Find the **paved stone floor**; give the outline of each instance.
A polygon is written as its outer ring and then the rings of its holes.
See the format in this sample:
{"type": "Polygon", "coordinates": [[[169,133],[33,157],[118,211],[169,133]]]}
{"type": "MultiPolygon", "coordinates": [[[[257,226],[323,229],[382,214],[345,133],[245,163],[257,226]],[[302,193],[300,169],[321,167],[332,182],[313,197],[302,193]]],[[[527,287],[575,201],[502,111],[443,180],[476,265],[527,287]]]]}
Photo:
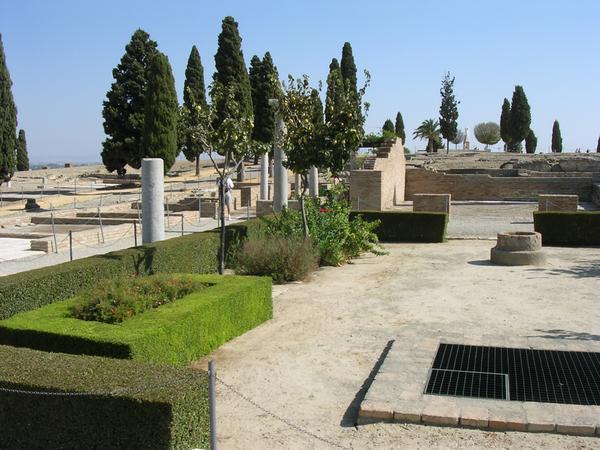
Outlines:
{"type": "Polygon", "coordinates": [[[368,391],[359,411],[359,423],[365,424],[380,421],[473,427],[501,431],[555,432],[569,434],[589,435],[600,434],[600,406],[586,406],[502,400],[494,400],[424,394],[430,368],[440,343],[547,350],[600,352],[600,341],[558,341],[554,339],[508,337],[500,335],[475,334],[472,330],[467,335],[453,332],[435,333],[421,327],[414,326],[405,328],[395,339],[368,391]]]}

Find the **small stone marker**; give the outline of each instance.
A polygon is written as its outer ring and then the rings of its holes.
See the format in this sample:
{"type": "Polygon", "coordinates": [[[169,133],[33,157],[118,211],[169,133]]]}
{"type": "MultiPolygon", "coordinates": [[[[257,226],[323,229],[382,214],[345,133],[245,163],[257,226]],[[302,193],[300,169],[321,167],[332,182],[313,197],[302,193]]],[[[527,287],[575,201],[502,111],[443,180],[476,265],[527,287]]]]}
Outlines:
{"type": "Polygon", "coordinates": [[[543,265],[546,261],[546,256],[542,249],[542,237],[540,233],[534,232],[505,232],[497,234],[497,246],[491,249],[491,262],[500,265],[514,266],[523,265],[543,265]]]}

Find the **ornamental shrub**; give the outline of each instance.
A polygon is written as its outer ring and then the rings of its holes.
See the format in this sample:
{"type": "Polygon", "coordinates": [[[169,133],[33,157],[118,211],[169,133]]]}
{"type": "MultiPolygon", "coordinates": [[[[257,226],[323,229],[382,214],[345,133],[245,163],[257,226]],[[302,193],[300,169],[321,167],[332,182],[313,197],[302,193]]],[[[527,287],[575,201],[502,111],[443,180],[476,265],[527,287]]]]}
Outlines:
{"type": "Polygon", "coordinates": [[[175,276],[168,274],[161,274],[148,277],[128,278],[117,279],[106,283],[102,283],[86,290],[77,296],[71,309],[71,316],[80,319],[109,323],[119,323],[149,309],[158,307],[182,298],[191,293],[202,289],[207,286],[192,275],[183,275],[175,276]]]}
{"type": "Polygon", "coordinates": [[[270,276],[275,283],[303,280],[318,267],[319,253],[312,240],[296,235],[289,237],[264,235],[249,238],[244,243],[238,255],[238,273],[250,275],[259,275],[270,276]]]}

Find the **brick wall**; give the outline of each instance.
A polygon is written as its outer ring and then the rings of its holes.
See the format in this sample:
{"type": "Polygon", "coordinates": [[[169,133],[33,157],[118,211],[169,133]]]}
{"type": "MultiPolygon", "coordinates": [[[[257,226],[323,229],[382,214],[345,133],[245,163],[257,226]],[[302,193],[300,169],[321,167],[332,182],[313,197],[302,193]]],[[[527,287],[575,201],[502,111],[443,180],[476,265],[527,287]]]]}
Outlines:
{"type": "Polygon", "coordinates": [[[413,194],[413,211],[420,212],[437,212],[450,213],[451,194],[413,194]]]}
{"type": "Polygon", "coordinates": [[[578,195],[539,195],[538,200],[538,211],[577,211],[578,207],[578,195]]]}
{"type": "Polygon", "coordinates": [[[539,194],[552,194],[577,195],[581,201],[590,201],[592,191],[592,177],[562,177],[558,178],[540,177],[493,177],[482,174],[445,174],[422,169],[410,169],[406,170],[406,200],[413,200],[413,195],[422,193],[441,194],[451,194],[454,200],[523,200],[536,201],[539,194]]]}

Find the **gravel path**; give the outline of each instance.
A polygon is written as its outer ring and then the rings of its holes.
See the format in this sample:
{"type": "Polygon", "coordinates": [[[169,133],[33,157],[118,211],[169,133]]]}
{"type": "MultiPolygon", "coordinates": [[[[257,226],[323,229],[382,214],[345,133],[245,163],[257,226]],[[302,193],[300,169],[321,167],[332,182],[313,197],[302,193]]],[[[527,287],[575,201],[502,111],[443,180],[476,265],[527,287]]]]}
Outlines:
{"type": "MultiPolygon", "coordinates": [[[[274,286],[274,319],[224,345],[209,357],[216,360],[218,377],[277,416],[331,442],[327,443],[290,426],[248,403],[223,385],[218,385],[218,433],[220,448],[229,449],[284,449],[335,448],[334,443],[345,448],[526,448],[591,448],[600,446],[599,439],[546,434],[489,432],[477,430],[394,424],[353,425],[360,400],[357,396],[385,347],[404,327],[418,325],[443,332],[504,334],[522,337],[539,336],[560,339],[600,339],[600,322],[596,318],[600,249],[548,248],[549,263],[546,268],[492,266],[488,262],[491,242],[458,240],[442,244],[396,244],[385,246],[391,254],[379,257],[366,256],[340,268],[322,268],[309,282],[274,286]]],[[[205,368],[208,357],[195,363],[194,367],[205,368]]],[[[393,345],[413,345],[417,342],[397,342],[393,345]]]]}

